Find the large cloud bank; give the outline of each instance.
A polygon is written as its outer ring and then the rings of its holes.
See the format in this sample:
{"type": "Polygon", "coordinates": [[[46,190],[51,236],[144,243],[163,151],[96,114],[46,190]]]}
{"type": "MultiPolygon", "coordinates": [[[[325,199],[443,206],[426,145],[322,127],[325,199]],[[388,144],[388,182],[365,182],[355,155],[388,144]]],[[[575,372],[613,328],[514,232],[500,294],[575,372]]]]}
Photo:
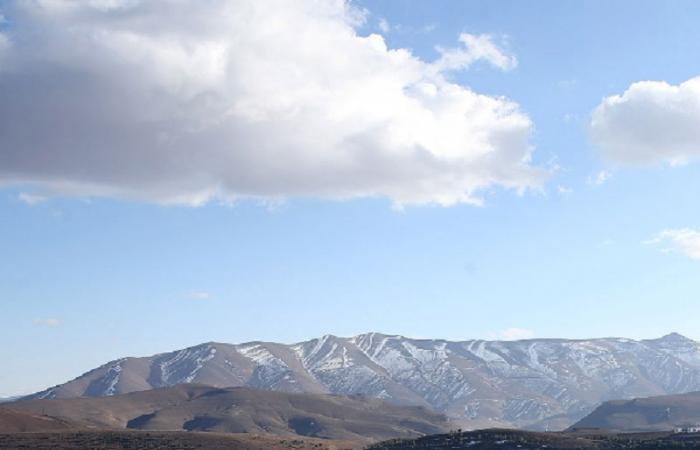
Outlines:
{"type": "Polygon", "coordinates": [[[89,1],[30,0],[4,3],[0,30],[0,184],[29,183],[48,193],[126,197],[162,203],[200,204],[214,198],[311,196],[334,199],[383,195],[399,205],[479,203],[482,190],[499,186],[521,191],[541,184],[544,173],[531,165],[530,119],[509,99],[482,95],[448,80],[445,72],[464,69],[479,60],[501,70],[511,70],[518,62],[486,36],[461,35],[453,49],[439,49],[440,55],[433,63],[422,60],[405,49],[389,49],[380,35],[361,36],[357,30],[366,13],[341,0],[202,0],[182,1],[95,0],[89,1]]]}
{"type": "Polygon", "coordinates": [[[625,165],[649,165],[661,163],[672,165],[681,165],[700,158],[700,76],[674,86],[664,81],[646,81],[633,83],[624,93],[605,98],[593,113],[591,124],[593,139],[609,160],[625,165]]]}

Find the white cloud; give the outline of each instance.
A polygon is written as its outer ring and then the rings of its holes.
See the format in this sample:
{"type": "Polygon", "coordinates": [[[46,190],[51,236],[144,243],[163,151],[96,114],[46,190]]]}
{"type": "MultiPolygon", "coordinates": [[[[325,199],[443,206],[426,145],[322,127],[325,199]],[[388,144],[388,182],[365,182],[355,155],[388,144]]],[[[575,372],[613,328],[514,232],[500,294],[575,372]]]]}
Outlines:
{"type": "Polygon", "coordinates": [[[612,173],[606,170],[601,170],[595,174],[588,177],[586,181],[589,185],[595,186],[599,186],[605,183],[612,177],[612,173]]]}
{"type": "Polygon", "coordinates": [[[460,48],[451,48],[445,49],[439,46],[437,49],[441,56],[432,66],[438,71],[459,70],[467,68],[478,61],[484,61],[500,69],[505,71],[514,69],[517,65],[517,58],[513,55],[506,52],[493,41],[493,36],[484,34],[480,35],[474,35],[466,33],[461,33],[458,40],[464,45],[460,48]]]}
{"type": "Polygon", "coordinates": [[[534,337],[535,335],[534,331],[527,329],[515,327],[511,327],[513,328],[508,328],[497,333],[492,333],[491,335],[492,339],[509,340],[517,340],[530,339],[534,337]]]}
{"type": "Polygon", "coordinates": [[[44,327],[55,328],[61,325],[62,323],[59,319],[53,318],[38,318],[33,320],[33,324],[36,326],[40,326],[44,327]]]}
{"type": "Polygon", "coordinates": [[[674,85],[661,81],[643,81],[632,84],[623,94],[606,97],[593,112],[590,126],[593,139],[608,159],[621,164],[634,165],[645,165],[663,163],[671,165],[681,165],[700,157],[700,77],[696,77],[678,85],[674,85]]]}
{"type": "Polygon", "coordinates": [[[405,49],[389,49],[380,35],[359,36],[355,28],[367,14],[342,0],[196,1],[119,0],[84,2],[16,2],[5,11],[13,24],[0,72],[0,184],[31,183],[51,194],[128,197],[157,202],[198,205],[214,198],[229,200],[243,197],[270,198],[309,196],[331,199],[382,196],[399,205],[434,203],[444,205],[481,202],[480,193],[497,186],[521,191],[540,187],[547,173],[531,164],[531,121],[511,100],[483,95],[447,80],[442,72],[463,68],[480,59],[506,70],[517,62],[485,36],[461,35],[462,49],[447,50],[436,63],[425,62],[405,49]]]}
{"type": "Polygon", "coordinates": [[[391,27],[388,21],[384,18],[380,18],[378,22],[378,29],[384,33],[388,33],[391,29],[391,27]]]}
{"type": "Polygon", "coordinates": [[[194,300],[207,300],[212,298],[211,294],[209,292],[201,291],[194,291],[189,293],[188,298],[194,300]]]}
{"type": "Polygon", "coordinates": [[[565,196],[567,196],[573,193],[573,189],[569,187],[561,185],[558,185],[557,187],[557,191],[560,195],[565,196]]]}
{"type": "Polygon", "coordinates": [[[17,199],[22,202],[30,206],[33,206],[41,203],[47,200],[45,196],[34,194],[23,192],[18,194],[17,199]]]}
{"type": "Polygon", "coordinates": [[[692,259],[696,260],[700,260],[700,232],[689,228],[682,228],[680,229],[668,229],[664,230],[645,243],[652,244],[663,245],[661,252],[679,252],[692,259]]]}

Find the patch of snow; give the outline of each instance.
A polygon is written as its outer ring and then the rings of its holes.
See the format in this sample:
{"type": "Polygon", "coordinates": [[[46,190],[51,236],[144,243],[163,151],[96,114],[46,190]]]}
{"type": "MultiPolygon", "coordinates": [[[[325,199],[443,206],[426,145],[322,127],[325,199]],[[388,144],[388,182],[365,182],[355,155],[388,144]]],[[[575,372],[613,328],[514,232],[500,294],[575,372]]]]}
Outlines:
{"type": "Polygon", "coordinates": [[[206,362],[215,357],[216,349],[210,346],[201,346],[178,351],[172,358],[160,362],[160,369],[162,381],[165,385],[169,385],[181,383],[191,383],[195,378],[206,362]],[[187,371],[185,374],[180,373],[183,369],[187,371]]]}
{"type": "Polygon", "coordinates": [[[421,348],[408,341],[404,341],[402,345],[417,362],[422,365],[428,364],[437,361],[442,361],[448,357],[445,344],[438,345],[432,349],[427,349],[421,348]]]}
{"type": "Polygon", "coordinates": [[[38,395],[39,400],[40,399],[52,399],[56,397],[56,395],[55,388],[51,388],[38,395]]]}
{"type": "Polygon", "coordinates": [[[252,360],[257,364],[263,366],[271,366],[288,368],[287,364],[282,360],[274,355],[266,348],[260,344],[245,344],[236,347],[237,351],[246,357],[252,360]]]}
{"type": "Polygon", "coordinates": [[[468,343],[467,350],[482,360],[489,363],[499,363],[508,364],[503,357],[487,348],[488,342],[484,341],[473,341],[468,343]]]}
{"type": "Polygon", "coordinates": [[[114,365],[109,368],[105,376],[105,379],[107,383],[107,386],[104,393],[105,396],[111,396],[115,395],[116,391],[116,387],[119,381],[122,370],[121,363],[125,360],[123,359],[117,361],[114,365]]]}

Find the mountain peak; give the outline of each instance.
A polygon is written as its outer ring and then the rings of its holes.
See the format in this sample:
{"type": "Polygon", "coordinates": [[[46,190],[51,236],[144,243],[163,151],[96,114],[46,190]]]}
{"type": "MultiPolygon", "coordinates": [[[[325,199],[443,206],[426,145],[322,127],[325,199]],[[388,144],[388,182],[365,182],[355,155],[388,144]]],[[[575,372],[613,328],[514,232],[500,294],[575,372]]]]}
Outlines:
{"type": "Polygon", "coordinates": [[[665,338],[682,339],[688,339],[687,337],[679,333],[675,332],[672,332],[663,337],[665,338]]]}
{"type": "Polygon", "coordinates": [[[675,332],[672,332],[666,335],[665,335],[660,338],[656,339],[657,341],[668,342],[692,342],[693,340],[679,333],[675,332]]]}

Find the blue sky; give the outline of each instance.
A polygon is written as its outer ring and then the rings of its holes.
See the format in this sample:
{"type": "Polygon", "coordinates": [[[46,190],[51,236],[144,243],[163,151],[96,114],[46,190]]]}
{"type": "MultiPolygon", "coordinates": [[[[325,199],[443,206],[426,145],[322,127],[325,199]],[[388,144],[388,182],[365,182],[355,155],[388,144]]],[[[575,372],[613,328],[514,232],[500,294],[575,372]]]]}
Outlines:
{"type": "MultiPolygon", "coordinates": [[[[52,158],[52,141],[26,161],[0,173],[0,301],[1,358],[0,395],[34,391],[70,378],[111,359],[127,355],[144,355],[208,341],[240,342],[254,340],[293,342],[325,334],[348,335],[369,331],[454,339],[540,337],[656,337],[674,330],[700,340],[695,324],[700,311],[698,246],[700,171],[692,149],[668,155],[668,145],[640,163],[633,141],[620,150],[613,132],[626,133],[630,123],[646,123],[645,104],[630,96],[628,104],[640,110],[612,110],[596,139],[591,116],[607,96],[621,95],[635,82],[650,80],[676,85],[700,75],[699,3],[695,2],[537,2],[460,1],[422,2],[365,0],[353,6],[366,9],[364,21],[355,25],[358,36],[381,33],[389,49],[410,49],[415,58],[429,63],[441,57],[436,47],[455,48],[460,33],[489,37],[504,54],[517,58],[517,66],[502,70],[486,58],[445,74],[447,81],[490,97],[510,99],[530,120],[531,165],[547,173],[536,185],[519,193],[495,181],[473,192],[484,204],[457,201],[444,206],[402,186],[385,191],[375,187],[350,196],[292,184],[253,198],[208,198],[194,206],[161,199],[161,185],[140,197],[141,186],[108,171],[95,190],[72,170],[43,172],[36,168],[52,158]]],[[[5,19],[4,32],[12,45],[40,46],[21,36],[23,27],[45,26],[45,22],[27,20],[11,2],[0,3],[5,19]]],[[[663,97],[649,114],[680,149],[686,130],[665,124],[663,97]]],[[[12,73],[0,71],[0,94],[7,91],[12,73]]],[[[27,69],[20,57],[11,54],[12,68],[27,69]]],[[[0,117],[6,124],[18,119],[3,108],[0,117]]],[[[0,162],[8,167],[20,158],[5,157],[0,162]]],[[[0,155],[11,153],[10,145],[0,145],[0,155]]],[[[688,116],[692,128],[700,117],[688,116]]]]}

